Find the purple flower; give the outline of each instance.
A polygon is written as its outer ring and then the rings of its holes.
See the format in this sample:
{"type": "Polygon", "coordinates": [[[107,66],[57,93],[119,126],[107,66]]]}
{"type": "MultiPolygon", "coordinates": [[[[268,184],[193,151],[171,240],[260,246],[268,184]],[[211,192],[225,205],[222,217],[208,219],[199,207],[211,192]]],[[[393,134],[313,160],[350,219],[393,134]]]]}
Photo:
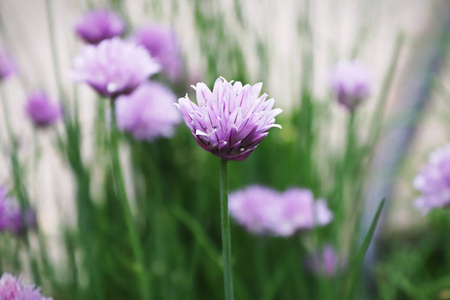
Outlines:
{"type": "Polygon", "coordinates": [[[125,23],[119,15],[112,11],[104,9],[96,9],[91,11],[86,12],[78,22],[75,27],[75,30],[79,37],[87,43],[92,44],[97,44],[104,40],[119,36],[123,34],[125,30],[125,23]]]}
{"type": "Polygon", "coordinates": [[[230,193],[229,198],[229,213],[237,222],[251,232],[261,234],[271,230],[272,224],[276,224],[278,212],[275,208],[278,207],[277,203],[282,196],[278,192],[263,186],[253,185],[243,190],[230,193]]]}
{"type": "Polygon", "coordinates": [[[20,219],[20,209],[16,202],[11,198],[7,194],[5,190],[1,187],[0,204],[0,232],[9,230],[13,232],[17,225],[17,215],[20,219]]]}
{"type": "Polygon", "coordinates": [[[231,216],[240,224],[252,233],[263,234],[268,233],[273,235],[287,237],[292,235],[299,230],[308,230],[318,226],[327,225],[332,219],[332,214],[327,207],[324,200],[314,201],[314,197],[310,191],[305,189],[293,188],[281,193],[265,187],[254,185],[243,190],[230,193],[229,200],[229,211],[231,216]]]}
{"type": "Polygon", "coordinates": [[[9,55],[4,49],[0,47],[0,80],[2,80],[6,79],[16,73],[17,71],[16,65],[12,58],[9,55]]]}
{"type": "Polygon", "coordinates": [[[198,106],[189,100],[188,96],[179,99],[178,106],[185,122],[191,131],[198,144],[204,149],[219,157],[229,160],[241,161],[247,158],[268,134],[268,130],[273,127],[282,127],[275,123],[275,116],[282,112],[281,108],[273,109],[274,99],[267,100],[267,93],[259,97],[262,87],[262,83],[242,86],[241,82],[227,82],[224,78],[220,78],[215,81],[212,93],[204,83],[197,83],[195,88],[198,106]]]}
{"type": "Polygon", "coordinates": [[[342,60],[332,70],[330,74],[330,85],[332,90],[337,98],[338,102],[343,105],[351,111],[353,111],[357,105],[371,94],[372,88],[373,77],[372,73],[363,63],[358,60],[349,61],[347,60],[342,60]]]}
{"type": "Polygon", "coordinates": [[[325,245],[323,249],[315,253],[307,259],[306,263],[307,269],[318,275],[325,276],[329,278],[334,277],[339,269],[343,267],[342,261],[340,262],[337,254],[333,246],[329,245],[325,245]]]}
{"type": "Polygon", "coordinates": [[[55,103],[51,101],[49,96],[46,92],[42,91],[36,91],[28,95],[25,110],[28,116],[35,125],[40,128],[45,127],[52,125],[62,117],[62,109],[59,103],[55,103]]]}
{"type": "Polygon", "coordinates": [[[123,41],[118,38],[106,40],[97,45],[86,45],[81,54],[75,59],[72,74],[75,81],[87,83],[101,95],[106,97],[113,98],[123,94],[129,94],[143,82],[152,75],[159,71],[159,66],[148,54],[145,49],[128,42],[123,41]]]}
{"type": "Polygon", "coordinates": [[[8,196],[6,190],[2,187],[0,187],[0,233],[6,231],[11,232],[15,234],[20,234],[23,230],[36,228],[36,215],[34,210],[30,208],[24,210],[23,221],[22,218],[21,211],[19,206],[14,198],[8,196]]]}
{"type": "Polygon", "coordinates": [[[430,154],[428,163],[418,175],[414,178],[414,187],[421,192],[421,196],[415,199],[415,207],[425,213],[432,209],[446,207],[450,206],[450,144],[447,145],[434,151],[430,154]]]}
{"type": "Polygon", "coordinates": [[[162,70],[171,80],[175,81],[179,80],[182,74],[182,65],[180,45],[176,32],[171,28],[158,24],[152,24],[140,28],[135,31],[132,38],[137,44],[143,46],[149,53],[161,66],[162,70]]]}
{"type": "Polygon", "coordinates": [[[33,286],[28,285],[24,285],[20,277],[15,277],[5,272],[0,279],[0,300],[50,300],[53,298],[47,298],[41,295],[40,289],[33,286]]]}
{"type": "Polygon", "coordinates": [[[305,230],[310,229],[317,225],[325,225],[331,222],[333,216],[331,212],[328,208],[326,202],[322,199],[315,201],[312,192],[306,189],[291,188],[282,194],[284,201],[281,205],[282,208],[278,217],[279,221],[277,231],[282,235],[291,235],[298,230],[305,230]]]}
{"type": "Polygon", "coordinates": [[[118,129],[129,132],[138,140],[146,140],[151,141],[158,137],[171,137],[174,133],[175,127],[181,120],[180,114],[174,104],[177,99],[174,93],[162,84],[153,82],[149,82],[143,84],[131,94],[126,96],[121,96],[117,98],[116,107],[116,114],[118,129]]]}

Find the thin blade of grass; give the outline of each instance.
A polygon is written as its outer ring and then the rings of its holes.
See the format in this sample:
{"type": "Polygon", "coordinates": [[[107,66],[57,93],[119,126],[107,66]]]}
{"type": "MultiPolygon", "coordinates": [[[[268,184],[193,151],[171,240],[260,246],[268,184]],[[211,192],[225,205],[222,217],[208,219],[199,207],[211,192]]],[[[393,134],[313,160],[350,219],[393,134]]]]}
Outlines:
{"type": "Polygon", "coordinates": [[[357,284],[359,277],[360,268],[365,255],[373,236],[386,200],[384,197],[380,203],[373,219],[370,227],[358,252],[354,261],[353,266],[349,274],[350,278],[350,282],[349,287],[347,294],[348,297],[344,298],[349,300],[354,299],[354,295],[356,290],[357,284]]]}

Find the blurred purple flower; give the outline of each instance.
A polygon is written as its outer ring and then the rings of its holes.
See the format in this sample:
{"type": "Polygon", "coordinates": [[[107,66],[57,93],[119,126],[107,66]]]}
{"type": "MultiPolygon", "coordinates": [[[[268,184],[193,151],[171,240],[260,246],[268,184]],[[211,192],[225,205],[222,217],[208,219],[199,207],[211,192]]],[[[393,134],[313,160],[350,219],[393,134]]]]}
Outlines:
{"type": "Polygon", "coordinates": [[[273,190],[262,186],[254,185],[246,188],[246,189],[230,193],[229,200],[229,211],[231,216],[240,224],[251,232],[259,234],[269,233],[278,236],[289,237],[299,230],[308,230],[318,226],[327,225],[332,219],[332,214],[328,209],[324,200],[319,200],[315,202],[312,194],[309,190],[296,188],[292,188],[282,193],[273,190]]]}
{"type": "Polygon", "coordinates": [[[104,40],[119,36],[123,34],[125,30],[125,23],[119,15],[112,11],[105,9],[95,9],[85,13],[75,26],[75,30],[79,37],[87,43],[92,44],[97,44],[104,40]]]}
{"type": "Polygon", "coordinates": [[[372,72],[363,63],[358,60],[348,61],[350,60],[342,60],[331,70],[330,77],[330,86],[336,97],[339,103],[343,105],[351,111],[353,111],[359,103],[370,95],[372,91],[373,77],[372,72]]]}
{"type": "Polygon", "coordinates": [[[318,275],[327,276],[325,277],[331,278],[335,276],[339,268],[343,267],[342,263],[340,262],[337,254],[334,248],[330,245],[325,245],[323,249],[315,253],[307,259],[306,264],[307,269],[318,275]]]}
{"type": "Polygon", "coordinates": [[[421,196],[415,199],[415,207],[425,213],[426,213],[432,209],[446,207],[450,206],[450,144],[449,144],[432,152],[429,157],[428,164],[424,166],[423,170],[415,177],[413,185],[416,189],[421,192],[421,196]]]}
{"type": "Polygon", "coordinates": [[[326,203],[323,199],[319,199],[315,203],[313,193],[307,189],[291,188],[282,194],[284,201],[281,205],[282,208],[280,212],[277,232],[284,236],[289,236],[298,230],[307,230],[319,225],[325,225],[331,222],[333,216],[326,203]]]}
{"type": "Polygon", "coordinates": [[[31,230],[36,229],[37,225],[37,221],[36,214],[35,210],[34,210],[30,208],[24,210],[23,221],[20,210],[18,206],[16,206],[16,209],[12,211],[10,218],[11,219],[10,221],[9,230],[13,233],[18,235],[24,232],[24,230],[31,230]]]}
{"type": "Polygon", "coordinates": [[[183,65],[182,67],[180,44],[176,33],[172,28],[157,24],[152,24],[140,28],[135,31],[132,38],[137,44],[143,46],[149,53],[161,66],[162,71],[173,81],[177,81],[181,78],[183,65]]]}
{"type": "Polygon", "coordinates": [[[16,65],[14,61],[9,55],[6,51],[6,50],[0,47],[0,80],[3,80],[15,74],[17,71],[16,65]]]}
{"type": "Polygon", "coordinates": [[[46,127],[52,125],[62,117],[62,109],[59,103],[52,102],[49,96],[46,92],[42,91],[36,91],[29,94],[27,98],[27,102],[25,107],[25,111],[30,119],[36,126],[41,128],[46,127]]]}
{"type": "Polygon", "coordinates": [[[259,97],[262,87],[262,83],[258,83],[252,86],[248,85],[242,86],[241,82],[227,82],[224,78],[220,78],[215,81],[213,92],[203,83],[197,83],[195,88],[198,106],[189,100],[188,96],[179,99],[178,106],[185,122],[191,131],[198,144],[205,150],[215,155],[228,160],[242,161],[249,156],[268,133],[269,128],[282,126],[275,124],[275,116],[282,112],[280,108],[273,109],[274,99],[267,100],[267,93],[259,97]]]}
{"type": "Polygon", "coordinates": [[[117,98],[116,109],[116,113],[117,123],[119,130],[130,132],[138,140],[146,140],[151,141],[159,137],[171,137],[174,133],[175,127],[181,120],[180,114],[174,104],[177,99],[174,93],[165,86],[159,83],[151,82],[143,84],[131,94],[126,96],[121,96],[117,98]]]}
{"type": "Polygon", "coordinates": [[[280,193],[269,188],[257,185],[253,185],[246,188],[246,189],[230,193],[229,198],[229,211],[231,216],[241,225],[251,232],[259,234],[263,234],[271,230],[272,224],[276,223],[277,215],[278,213],[276,207],[278,207],[277,203],[281,197],[280,193]]]}
{"type": "Polygon", "coordinates": [[[32,229],[36,228],[36,215],[33,209],[29,208],[24,211],[23,222],[22,220],[21,211],[19,206],[14,198],[8,196],[7,192],[4,188],[0,187],[0,233],[4,231],[9,231],[15,234],[20,234],[25,229],[32,229]]]}
{"type": "Polygon", "coordinates": [[[14,230],[16,225],[17,217],[18,214],[20,217],[20,210],[17,204],[13,200],[13,199],[8,196],[5,190],[1,187],[0,204],[0,232],[8,230],[14,230]]]}
{"type": "Polygon", "coordinates": [[[87,83],[101,95],[106,97],[113,98],[125,94],[129,94],[143,82],[151,76],[159,71],[159,66],[148,54],[144,48],[122,40],[118,38],[106,40],[97,45],[87,45],[75,60],[72,75],[75,81],[87,83]]]}
{"type": "Polygon", "coordinates": [[[47,298],[41,295],[40,288],[35,288],[34,286],[24,285],[20,277],[15,277],[8,273],[4,273],[0,279],[0,300],[50,300],[53,298],[47,298]]]}

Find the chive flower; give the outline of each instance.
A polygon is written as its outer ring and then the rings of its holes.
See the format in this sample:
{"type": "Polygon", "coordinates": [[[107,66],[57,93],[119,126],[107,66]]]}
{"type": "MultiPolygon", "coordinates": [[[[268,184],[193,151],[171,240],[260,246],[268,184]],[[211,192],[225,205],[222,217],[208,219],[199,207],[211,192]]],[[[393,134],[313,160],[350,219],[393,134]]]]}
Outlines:
{"type": "Polygon", "coordinates": [[[37,227],[36,220],[36,214],[34,210],[30,208],[24,210],[24,214],[22,218],[20,207],[14,198],[10,197],[4,188],[0,186],[0,233],[5,232],[9,232],[14,234],[18,234],[22,233],[26,229],[33,229],[37,227]]]}
{"type": "Polygon", "coordinates": [[[25,285],[22,281],[21,277],[15,277],[8,273],[4,273],[0,279],[0,299],[3,300],[50,300],[53,298],[48,298],[41,295],[40,288],[36,288],[35,286],[29,285],[25,285]]]}
{"type": "Polygon", "coordinates": [[[52,125],[56,123],[62,116],[62,109],[60,103],[52,102],[49,95],[43,91],[36,91],[29,94],[27,98],[27,102],[25,106],[25,111],[27,115],[34,125],[39,128],[44,128],[52,125]]]}
{"type": "Polygon", "coordinates": [[[298,231],[310,230],[317,226],[323,226],[331,222],[333,218],[332,212],[328,208],[325,200],[321,199],[315,201],[312,192],[306,189],[291,188],[284,192],[279,192],[266,187],[257,185],[253,185],[241,190],[230,193],[229,198],[229,211],[231,216],[241,225],[251,232],[257,234],[268,234],[276,236],[287,237],[291,236],[298,231]]]}
{"type": "Polygon", "coordinates": [[[6,50],[0,47],[0,81],[8,78],[18,72],[17,71],[16,65],[14,61],[7,52],[6,50]]]}
{"type": "Polygon", "coordinates": [[[159,66],[148,54],[145,49],[132,43],[124,41],[118,38],[114,38],[103,41],[97,45],[86,45],[79,56],[75,58],[72,73],[73,78],[75,81],[87,83],[102,96],[110,98],[115,98],[120,95],[131,93],[143,82],[151,76],[159,71],[159,66]]]}
{"type": "Polygon", "coordinates": [[[275,123],[275,116],[282,112],[280,108],[273,109],[274,99],[267,100],[268,94],[260,95],[263,83],[258,83],[252,86],[247,84],[243,86],[241,82],[228,82],[222,77],[216,80],[212,91],[203,83],[198,83],[195,87],[197,104],[190,101],[188,95],[178,100],[178,106],[185,122],[198,144],[205,150],[219,157],[229,160],[241,161],[246,159],[255,149],[258,145],[268,134],[268,130],[273,127],[282,127],[275,123]]]}
{"type": "Polygon", "coordinates": [[[181,47],[176,32],[170,27],[158,24],[151,24],[137,29],[133,34],[132,39],[135,43],[144,47],[148,52],[161,66],[161,71],[169,77],[172,81],[176,81],[180,79],[182,75],[183,67],[181,56],[181,47]]]}
{"type": "Polygon", "coordinates": [[[415,178],[413,184],[416,190],[417,190],[422,194],[414,200],[415,207],[424,213],[426,213],[433,209],[446,207],[450,207],[450,144],[449,144],[432,152],[429,156],[428,163],[424,166],[422,170],[415,178]]]}
{"type": "Polygon", "coordinates": [[[110,39],[112,38],[121,36],[125,31],[125,23],[119,15],[112,11],[105,9],[95,9],[85,13],[76,24],[75,29],[76,34],[84,41],[89,44],[97,44],[106,39],[110,39]]]}
{"type": "Polygon", "coordinates": [[[371,95],[372,91],[373,77],[371,70],[359,60],[344,60],[337,63],[337,64],[331,71],[329,79],[331,89],[335,95],[338,102],[352,112],[357,107],[359,103],[371,95]]]}
{"type": "Polygon", "coordinates": [[[180,123],[181,119],[180,115],[174,104],[178,99],[171,90],[162,84],[154,82],[146,82],[139,87],[131,94],[118,97],[116,101],[116,115],[118,130],[125,131],[131,133],[135,139],[151,141],[159,137],[170,137],[174,134],[176,125],[180,123]]]}
{"type": "Polygon", "coordinates": [[[17,204],[13,200],[13,199],[9,197],[6,191],[3,187],[0,187],[0,232],[14,230],[17,225],[17,215],[21,216],[20,215],[20,210],[17,204]]]}
{"type": "Polygon", "coordinates": [[[335,249],[330,244],[326,244],[324,247],[307,258],[306,263],[306,269],[317,275],[324,276],[330,278],[334,277],[340,269],[344,268],[344,264],[340,261],[335,249]]]}

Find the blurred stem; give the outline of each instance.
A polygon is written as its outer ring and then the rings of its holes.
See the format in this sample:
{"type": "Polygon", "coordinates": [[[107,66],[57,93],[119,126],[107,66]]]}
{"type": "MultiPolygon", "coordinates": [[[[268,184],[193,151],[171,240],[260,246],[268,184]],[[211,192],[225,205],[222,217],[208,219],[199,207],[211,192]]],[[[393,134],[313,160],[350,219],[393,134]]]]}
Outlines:
{"type": "Polygon", "coordinates": [[[380,95],[378,100],[378,104],[373,115],[370,125],[370,130],[371,130],[367,147],[370,152],[375,146],[378,141],[382,128],[384,114],[388,96],[392,85],[394,76],[396,72],[402,47],[405,41],[405,35],[402,31],[397,34],[396,43],[392,55],[388,70],[383,83],[380,95]]]}
{"type": "Polygon", "coordinates": [[[18,198],[20,206],[21,218],[21,223],[23,227],[23,239],[30,262],[33,278],[36,284],[40,285],[41,279],[39,274],[38,265],[36,259],[31,251],[30,246],[28,231],[24,217],[24,213],[29,206],[29,199],[25,189],[23,188],[20,164],[18,157],[18,148],[17,141],[13,133],[9,117],[10,115],[9,108],[3,88],[0,88],[1,97],[2,101],[4,117],[9,138],[11,146],[11,161],[13,173],[14,183],[14,188],[18,198]]]}
{"type": "Polygon", "coordinates": [[[112,164],[116,189],[117,189],[118,199],[122,208],[127,228],[128,236],[137,264],[136,269],[139,277],[141,293],[144,300],[149,299],[149,294],[148,287],[149,283],[146,274],[143,254],[141,241],[140,242],[136,226],[134,222],[125,187],[124,179],[119,156],[119,147],[118,132],[116,124],[115,105],[115,100],[111,98],[111,126],[110,130],[111,136],[110,143],[111,141],[111,148],[112,164]]]}
{"type": "MultiPolygon", "coordinates": [[[[42,282],[41,277],[39,273],[39,266],[36,258],[30,246],[28,231],[25,224],[23,223],[22,223],[24,227],[24,236],[25,234],[24,241],[25,245],[28,256],[31,269],[33,277],[34,283],[39,286],[42,282]]],[[[23,217],[23,211],[22,213],[22,219],[23,217]]]]}
{"type": "Polygon", "coordinates": [[[13,267],[14,267],[16,271],[22,271],[22,263],[20,259],[20,241],[16,240],[15,243],[13,258],[13,267]]]}
{"type": "Polygon", "coordinates": [[[223,272],[224,276],[225,296],[225,300],[234,300],[233,283],[232,277],[231,258],[231,246],[230,225],[228,209],[228,162],[225,158],[221,158],[220,165],[220,190],[221,212],[221,219],[223,258],[223,272]]]}
{"type": "Polygon", "coordinates": [[[348,283],[349,281],[347,295],[346,299],[349,300],[355,299],[355,295],[357,287],[357,284],[360,278],[359,273],[360,275],[360,268],[364,258],[373,236],[382,212],[384,205],[386,199],[382,199],[374,216],[371,224],[369,229],[366,233],[363,241],[358,251],[354,257],[353,263],[348,275],[348,283]]]}
{"type": "Polygon", "coordinates": [[[355,117],[356,113],[354,111],[350,111],[347,126],[345,151],[342,158],[338,166],[338,170],[336,182],[337,190],[337,195],[338,199],[336,219],[341,223],[346,221],[347,219],[345,215],[346,213],[346,203],[345,199],[347,199],[346,194],[347,190],[346,188],[346,184],[348,181],[352,182],[352,166],[356,158],[355,155],[357,154],[355,150],[356,141],[355,130],[355,117]]]}
{"type": "Polygon", "coordinates": [[[14,145],[15,143],[13,140],[13,134],[9,116],[10,116],[9,107],[8,103],[7,102],[5,92],[3,87],[0,88],[0,89],[2,105],[6,129],[7,131],[8,137],[12,143],[13,141],[14,145]]]}
{"type": "Polygon", "coordinates": [[[355,128],[355,122],[356,114],[354,110],[351,110],[350,113],[349,120],[348,118],[347,137],[346,148],[344,166],[344,174],[347,175],[352,175],[351,173],[354,160],[356,159],[355,154],[356,156],[356,150],[357,146],[355,128]]]}

